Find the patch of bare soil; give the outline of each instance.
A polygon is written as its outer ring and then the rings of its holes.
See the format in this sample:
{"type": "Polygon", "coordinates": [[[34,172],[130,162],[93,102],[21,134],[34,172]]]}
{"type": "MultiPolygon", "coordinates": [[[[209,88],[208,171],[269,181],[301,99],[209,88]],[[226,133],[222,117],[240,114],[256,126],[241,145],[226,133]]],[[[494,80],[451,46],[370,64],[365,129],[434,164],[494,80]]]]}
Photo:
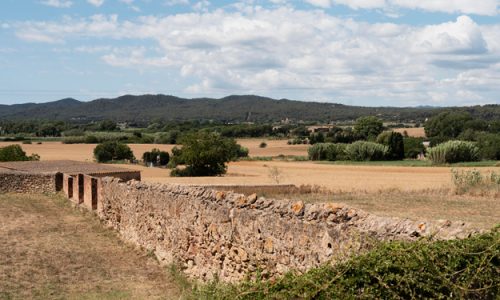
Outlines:
{"type": "Polygon", "coordinates": [[[169,276],[167,271],[163,268],[151,257],[123,243],[113,231],[104,228],[91,213],[80,212],[70,206],[65,199],[55,196],[1,194],[0,202],[0,299],[178,299],[180,294],[179,289],[169,276]]]}

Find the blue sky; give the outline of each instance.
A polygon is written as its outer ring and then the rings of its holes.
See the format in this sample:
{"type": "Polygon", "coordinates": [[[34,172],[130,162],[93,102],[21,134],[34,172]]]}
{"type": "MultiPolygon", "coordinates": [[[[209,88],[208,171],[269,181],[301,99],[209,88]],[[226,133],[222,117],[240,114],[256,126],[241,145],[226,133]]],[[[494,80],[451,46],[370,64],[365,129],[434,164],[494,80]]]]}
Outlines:
{"type": "Polygon", "coordinates": [[[125,94],[163,93],[186,97],[221,97],[232,94],[256,94],[268,97],[374,106],[461,105],[500,103],[500,0],[419,0],[244,0],[240,2],[196,0],[2,0],[0,7],[0,104],[50,101],[70,97],[85,101],[103,97],[114,97],[125,94]]]}

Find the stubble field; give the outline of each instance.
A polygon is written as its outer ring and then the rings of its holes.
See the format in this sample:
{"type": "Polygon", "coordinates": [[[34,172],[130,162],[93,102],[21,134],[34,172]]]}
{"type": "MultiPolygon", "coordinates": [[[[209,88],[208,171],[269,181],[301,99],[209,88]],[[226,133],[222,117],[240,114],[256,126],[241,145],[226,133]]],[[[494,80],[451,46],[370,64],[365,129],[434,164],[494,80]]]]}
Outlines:
{"type": "MultiPolygon", "coordinates": [[[[155,182],[168,182],[190,184],[213,184],[217,185],[230,184],[274,184],[275,182],[269,175],[269,170],[275,166],[280,172],[280,183],[288,183],[298,185],[318,185],[332,190],[351,191],[378,191],[382,189],[418,190],[451,187],[450,167],[431,167],[374,166],[352,165],[340,165],[322,164],[309,161],[261,161],[257,160],[233,162],[229,164],[228,172],[225,176],[217,177],[177,178],[169,177],[169,169],[151,168],[140,165],[120,165],[120,167],[128,168],[142,171],[144,181],[155,182]]],[[[45,142],[41,144],[31,144],[21,145],[28,154],[35,153],[40,155],[42,160],[58,160],[93,161],[93,150],[96,144],[63,144],[59,142],[45,142]]],[[[282,155],[289,156],[306,156],[308,145],[288,145],[286,140],[266,140],[267,148],[260,148],[261,139],[243,139],[238,141],[242,145],[249,148],[251,157],[266,157],[282,155]]],[[[171,152],[173,145],[151,144],[129,144],[137,158],[141,157],[144,152],[149,151],[153,148],[157,148],[171,152]]],[[[1,148],[9,143],[0,143],[1,148]]]]}
{"type": "MultiPolygon", "coordinates": [[[[170,170],[161,168],[149,168],[142,165],[122,164],[118,166],[141,171],[144,182],[174,183],[196,185],[267,185],[277,183],[270,175],[270,169],[278,170],[279,183],[288,184],[317,186],[324,190],[317,193],[305,193],[283,194],[278,191],[264,196],[309,201],[330,201],[341,202],[379,215],[394,216],[423,220],[441,219],[462,220],[481,228],[490,228],[500,222],[500,200],[490,195],[454,195],[450,167],[429,167],[374,165],[340,165],[319,163],[308,161],[268,161],[254,160],[229,163],[228,174],[218,177],[169,177],[170,170]]],[[[66,159],[80,161],[93,161],[92,154],[95,144],[74,144],[68,145],[57,142],[45,142],[41,144],[21,145],[28,154],[35,153],[39,154],[42,160],[57,160],[66,159]]],[[[267,148],[259,148],[262,139],[244,139],[237,141],[242,145],[249,148],[251,157],[273,156],[283,155],[290,156],[306,156],[308,145],[288,145],[286,140],[267,140],[267,148]]],[[[131,144],[130,146],[137,158],[141,157],[144,152],[155,148],[170,151],[173,145],[131,144]]],[[[491,170],[500,171],[500,167],[480,167],[481,172],[487,172],[491,170]]],[[[1,148],[8,143],[0,143],[1,148]]]]}

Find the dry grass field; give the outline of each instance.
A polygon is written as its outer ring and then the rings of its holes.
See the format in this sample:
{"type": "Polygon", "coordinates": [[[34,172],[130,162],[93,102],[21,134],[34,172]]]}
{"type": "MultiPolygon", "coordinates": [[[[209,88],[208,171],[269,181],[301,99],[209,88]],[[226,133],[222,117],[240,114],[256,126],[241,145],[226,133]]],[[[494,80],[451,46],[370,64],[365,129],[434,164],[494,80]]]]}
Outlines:
{"type": "MultiPolygon", "coordinates": [[[[140,165],[119,165],[120,167],[141,170],[144,182],[174,183],[196,185],[256,185],[277,183],[269,176],[272,168],[278,169],[280,183],[286,184],[319,186],[329,191],[327,194],[315,195],[311,201],[332,201],[343,202],[378,214],[423,219],[449,219],[469,221],[480,227],[486,228],[500,222],[500,200],[489,197],[469,197],[452,195],[451,167],[414,167],[392,166],[348,165],[322,164],[309,161],[242,161],[230,163],[227,174],[219,177],[171,178],[168,169],[150,168],[140,165]]],[[[28,154],[33,152],[39,154],[42,160],[68,159],[80,161],[92,160],[92,152],[95,145],[81,144],[67,145],[55,142],[49,142],[41,144],[22,145],[28,154]]],[[[246,139],[238,142],[250,149],[250,156],[306,155],[307,145],[292,146],[283,141],[270,140],[266,148],[258,148],[262,139],[246,139]]],[[[155,147],[168,151],[174,146],[168,145],[142,145],[132,144],[131,147],[137,157],[155,147]]],[[[310,195],[275,195],[281,197],[309,199],[310,195]]],[[[500,167],[480,167],[483,172],[491,170],[500,171],[500,167]]]]}
{"type": "Polygon", "coordinates": [[[79,212],[70,206],[67,200],[56,197],[2,194],[0,200],[0,299],[176,299],[180,294],[179,288],[169,276],[167,270],[161,268],[153,258],[124,244],[113,231],[104,229],[97,219],[88,213],[79,212]]]}
{"type": "Polygon", "coordinates": [[[393,129],[393,131],[398,132],[402,134],[406,131],[410,137],[421,137],[425,138],[426,136],[425,132],[424,127],[419,127],[417,128],[397,128],[393,129]]]}
{"type": "MultiPolygon", "coordinates": [[[[166,182],[188,184],[212,184],[216,185],[233,184],[272,184],[276,182],[268,176],[270,169],[276,167],[280,174],[280,183],[288,183],[298,185],[319,185],[334,191],[376,191],[391,189],[399,189],[403,191],[416,191],[421,190],[451,188],[451,175],[449,167],[413,167],[389,166],[337,165],[316,163],[309,161],[300,162],[272,161],[240,161],[229,164],[228,172],[225,176],[217,177],[175,178],[169,177],[169,169],[149,168],[139,165],[120,165],[120,167],[129,168],[142,171],[143,180],[151,182],[166,182]]],[[[58,142],[46,142],[42,144],[21,145],[28,154],[35,153],[40,155],[42,160],[58,160],[65,159],[79,161],[92,161],[93,144],[62,144],[58,142]]],[[[287,145],[286,140],[269,140],[267,148],[258,148],[262,139],[245,139],[238,142],[244,146],[249,148],[251,156],[302,155],[307,155],[307,145],[287,145]]],[[[170,151],[173,145],[139,144],[129,144],[137,158],[141,157],[143,153],[154,148],[170,151]]],[[[0,147],[4,146],[10,143],[0,143],[0,147]]],[[[492,168],[480,168],[487,171],[492,168]]]]}

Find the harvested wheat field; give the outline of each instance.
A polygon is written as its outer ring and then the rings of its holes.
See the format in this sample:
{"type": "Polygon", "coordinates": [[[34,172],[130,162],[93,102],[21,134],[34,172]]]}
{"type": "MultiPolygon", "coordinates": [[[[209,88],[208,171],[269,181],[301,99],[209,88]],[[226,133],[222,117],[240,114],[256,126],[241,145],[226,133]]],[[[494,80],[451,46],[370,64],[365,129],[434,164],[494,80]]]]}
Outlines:
{"type": "MultiPolygon", "coordinates": [[[[63,159],[81,161],[93,161],[93,150],[97,144],[64,144],[60,142],[44,142],[41,144],[22,144],[18,142],[0,142],[0,148],[12,144],[20,144],[27,154],[36,153],[40,155],[42,160],[56,160],[63,159]]],[[[307,156],[308,145],[288,145],[286,140],[247,139],[241,139],[237,142],[248,149],[251,157],[262,156],[276,156],[280,155],[295,156],[307,156]],[[259,144],[264,141],[268,144],[266,148],[260,148],[259,144]]],[[[143,153],[151,150],[154,148],[170,152],[175,145],[155,144],[129,144],[137,159],[141,158],[143,153]]]]}
{"type": "MultiPolygon", "coordinates": [[[[389,189],[399,189],[404,191],[448,188],[451,187],[451,167],[418,167],[384,166],[342,165],[321,164],[309,161],[299,162],[273,161],[240,161],[229,164],[228,172],[225,176],[217,177],[175,178],[169,177],[169,169],[150,168],[140,165],[129,165],[123,164],[119,166],[142,171],[143,181],[166,183],[230,185],[239,184],[272,184],[276,183],[269,175],[270,168],[276,167],[280,173],[279,182],[300,185],[319,185],[332,190],[343,191],[377,191],[389,189]]],[[[42,160],[61,160],[92,161],[94,144],[63,144],[59,142],[46,142],[40,145],[36,144],[21,145],[28,154],[35,153],[40,155],[42,160]]],[[[286,140],[269,140],[267,148],[258,148],[262,139],[244,139],[238,141],[244,146],[249,147],[251,156],[301,155],[307,155],[307,145],[288,145],[286,140]]],[[[170,151],[174,145],[146,144],[129,144],[136,157],[141,157],[143,153],[154,148],[170,151]]],[[[10,144],[8,143],[0,143],[0,147],[10,144]]],[[[486,171],[492,168],[480,168],[486,171]]]]}
{"type": "Polygon", "coordinates": [[[256,161],[242,161],[229,164],[228,172],[225,176],[217,177],[199,177],[193,178],[179,177],[173,178],[168,176],[169,169],[151,168],[132,165],[121,165],[121,167],[142,170],[143,180],[153,182],[168,182],[188,184],[212,184],[216,185],[233,184],[272,184],[277,183],[269,176],[270,168],[277,167],[280,174],[280,183],[300,185],[319,185],[332,190],[351,191],[355,190],[362,191],[377,191],[385,189],[417,190],[441,188],[447,188],[451,186],[450,168],[444,167],[397,167],[375,166],[331,165],[310,162],[256,161]]]}
{"type": "Polygon", "coordinates": [[[409,137],[420,137],[425,138],[426,136],[425,132],[424,127],[418,127],[416,128],[397,128],[393,129],[393,131],[398,132],[402,134],[406,131],[409,137]]]}
{"type": "Polygon", "coordinates": [[[80,212],[71,207],[67,200],[56,196],[1,194],[0,199],[0,281],[0,299],[177,299],[181,293],[179,288],[169,276],[167,270],[159,266],[156,260],[140,251],[125,245],[113,231],[105,229],[93,215],[80,212]]]}

